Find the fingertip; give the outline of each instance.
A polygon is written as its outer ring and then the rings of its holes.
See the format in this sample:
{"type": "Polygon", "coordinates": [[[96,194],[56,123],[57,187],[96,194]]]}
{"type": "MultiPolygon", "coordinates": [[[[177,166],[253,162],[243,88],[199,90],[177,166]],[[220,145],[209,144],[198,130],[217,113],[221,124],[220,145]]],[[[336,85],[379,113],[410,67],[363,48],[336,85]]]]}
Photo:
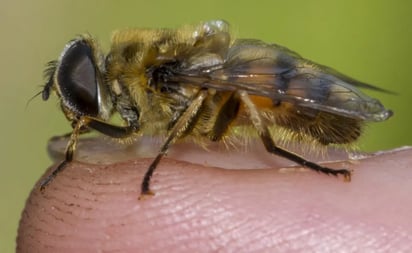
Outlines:
{"type": "MultiPolygon", "coordinates": [[[[17,241],[17,252],[90,252],[98,250],[109,252],[156,252],[173,251],[192,252],[199,248],[211,251],[218,249],[246,250],[267,249],[278,249],[289,250],[288,245],[314,250],[329,246],[321,238],[329,238],[327,242],[345,250],[345,242],[354,241],[352,247],[361,248],[362,244],[355,235],[360,234],[369,240],[376,242],[387,241],[395,248],[407,245],[402,236],[411,232],[412,224],[408,216],[412,211],[412,207],[407,200],[410,184],[410,165],[412,157],[412,149],[383,153],[352,163],[335,163],[330,166],[336,168],[349,166],[354,172],[352,183],[344,183],[336,178],[297,168],[285,170],[272,169],[256,170],[228,170],[169,159],[163,159],[154,175],[151,186],[156,195],[139,200],[141,180],[152,159],[141,159],[111,164],[93,165],[74,161],[47,186],[43,194],[35,187],[27,202],[21,218],[17,241]],[[392,238],[387,238],[380,232],[372,229],[378,224],[392,238]],[[315,245],[306,240],[298,240],[306,237],[301,231],[307,231],[315,245]],[[402,239],[395,242],[396,237],[402,239]]],[[[379,244],[370,244],[368,250],[378,249],[379,244]]]]}

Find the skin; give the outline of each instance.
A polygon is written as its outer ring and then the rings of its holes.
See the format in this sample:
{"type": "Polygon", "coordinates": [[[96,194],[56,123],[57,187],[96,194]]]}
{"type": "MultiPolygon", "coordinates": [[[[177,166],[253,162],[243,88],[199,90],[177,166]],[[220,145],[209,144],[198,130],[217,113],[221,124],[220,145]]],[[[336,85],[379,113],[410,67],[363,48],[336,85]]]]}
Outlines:
{"type": "MultiPolygon", "coordinates": [[[[363,156],[362,160],[324,163],[332,168],[349,168],[353,170],[352,182],[348,183],[342,179],[316,173],[299,167],[284,168],[294,164],[264,152],[261,144],[246,152],[236,151],[229,152],[212,146],[210,153],[186,143],[175,145],[167,157],[161,161],[151,183],[155,195],[138,201],[141,179],[152,160],[153,150],[147,150],[147,142],[133,148],[116,145],[97,145],[93,141],[80,145],[76,162],[71,163],[42,193],[35,186],[27,202],[20,223],[17,241],[17,252],[256,252],[402,252],[412,249],[412,202],[409,195],[412,190],[412,147],[384,152],[370,156],[363,156]],[[131,156],[135,158],[127,161],[131,156]]],[[[51,154],[57,156],[64,145],[60,144],[50,148],[51,154]]],[[[344,153],[335,150],[332,154],[333,159],[343,158],[344,153]]]]}

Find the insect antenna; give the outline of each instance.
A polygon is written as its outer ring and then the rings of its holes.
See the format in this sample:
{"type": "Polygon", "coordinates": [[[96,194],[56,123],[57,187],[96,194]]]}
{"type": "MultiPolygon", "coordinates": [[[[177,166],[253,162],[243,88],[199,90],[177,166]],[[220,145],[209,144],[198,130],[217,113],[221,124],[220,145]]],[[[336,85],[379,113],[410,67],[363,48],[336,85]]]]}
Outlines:
{"type": "Polygon", "coordinates": [[[40,91],[34,95],[30,98],[28,100],[26,103],[25,108],[26,111],[28,107],[31,102],[37,97],[43,93],[43,91],[40,91]]]}

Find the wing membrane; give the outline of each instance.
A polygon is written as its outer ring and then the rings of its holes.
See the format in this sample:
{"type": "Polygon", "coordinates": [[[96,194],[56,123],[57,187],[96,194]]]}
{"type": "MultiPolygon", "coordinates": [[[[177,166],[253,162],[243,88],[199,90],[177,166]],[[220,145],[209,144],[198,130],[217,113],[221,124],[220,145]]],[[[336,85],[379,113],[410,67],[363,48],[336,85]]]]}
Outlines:
{"type": "MultiPolygon", "coordinates": [[[[374,86],[357,81],[338,72],[328,67],[317,64],[301,57],[296,53],[278,45],[273,44],[269,45],[257,40],[237,40],[228,48],[225,57],[217,64],[188,69],[182,68],[174,75],[175,81],[221,90],[244,90],[253,95],[263,96],[271,98],[274,102],[288,102],[293,104],[297,107],[308,108],[332,113],[351,118],[372,121],[381,121],[387,119],[392,113],[384,108],[378,100],[371,98],[361,92],[357,87],[385,91],[374,86]]],[[[212,59],[213,55],[208,57],[212,59]]]]}

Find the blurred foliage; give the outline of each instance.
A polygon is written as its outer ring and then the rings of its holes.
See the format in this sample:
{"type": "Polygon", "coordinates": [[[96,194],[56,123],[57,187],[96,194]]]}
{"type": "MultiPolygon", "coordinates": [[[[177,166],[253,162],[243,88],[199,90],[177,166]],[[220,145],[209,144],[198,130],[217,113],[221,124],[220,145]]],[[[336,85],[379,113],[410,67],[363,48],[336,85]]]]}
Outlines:
{"type": "Polygon", "coordinates": [[[412,77],[409,64],[412,57],[412,34],[409,29],[412,25],[412,1],[376,1],[372,0],[358,1],[354,0],[340,1],[317,0],[313,1],[300,0],[284,1],[224,1],[220,0],[196,1],[59,1],[2,1],[0,11],[0,25],[2,33],[2,41],[0,49],[0,63],[3,81],[0,103],[0,109],[3,120],[1,126],[2,139],[1,150],[1,199],[0,222],[0,252],[12,252],[19,217],[28,193],[36,181],[50,163],[45,148],[48,137],[68,132],[70,128],[57,105],[57,101],[45,103],[38,96],[26,107],[27,100],[41,90],[43,65],[58,56],[66,42],[79,33],[89,32],[97,37],[107,50],[111,33],[114,29],[129,27],[177,27],[182,24],[198,22],[202,20],[224,19],[232,23],[236,36],[255,38],[284,45],[312,60],[335,68],[357,79],[394,91],[397,95],[365,91],[370,95],[379,99],[396,113],[388,122],[370,125],[360,143],[361,149],[370,150],[386,149],[412,144],[411,117],[412,77]]]}

